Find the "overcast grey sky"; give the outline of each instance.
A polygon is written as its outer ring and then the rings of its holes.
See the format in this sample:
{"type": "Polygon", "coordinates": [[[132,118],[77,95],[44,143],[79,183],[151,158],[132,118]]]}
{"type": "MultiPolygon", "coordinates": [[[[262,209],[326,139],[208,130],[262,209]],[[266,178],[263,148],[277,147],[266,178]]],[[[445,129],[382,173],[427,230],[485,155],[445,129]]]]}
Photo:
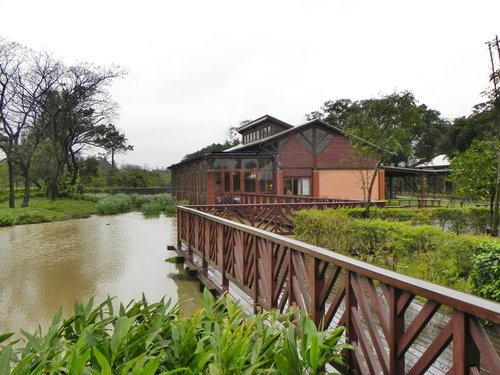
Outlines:
{"type": "Polygon", "coordinates": [[[118,158],[120,162],[153,167],[167,166],[180,160],[185,154],[224,139],[226,129],[246,119],[253,119],[269,114],[295,125],[304,122],[304,114],[319,108],[324,101],[343,98],[362,99],[401,90],[411,90],[419,101],[451,118],[469,114],[472,106],[484,100],[480,94],[488,86],[489,58],[485,42],[500,32],[500,0],[450,1],[446,0],[396,1],[353,0],[347,1],[284,1],[192,0],[188,1],[60,0],[0,0],[0,35],[35,49],[47,50],[67,63],[86,61],[101,65],[117,64],[127,69],[129,74],[114,84],[110,92],[121,107],[117,126],[124,131],[136,150],[118,158]]]}

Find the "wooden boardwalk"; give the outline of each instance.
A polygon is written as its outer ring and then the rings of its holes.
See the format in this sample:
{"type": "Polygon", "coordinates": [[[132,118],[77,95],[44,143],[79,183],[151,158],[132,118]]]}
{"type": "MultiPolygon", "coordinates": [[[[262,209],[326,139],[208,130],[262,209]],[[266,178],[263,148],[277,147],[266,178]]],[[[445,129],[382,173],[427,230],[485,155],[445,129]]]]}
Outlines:
{"type": "MultiPolygon", "coordinates": [[[[220,205],[218,210],[199,207],[178,207],[178,239],[177,250],[198,273],[199,278],[207,285],[222,292],[237,288],[250,298],[256,308],[283,310],[290,306],[295,306],[307,312],[318,325],[327,326],[341,324],[347,328],[347,339],[356,350],[347,352],[348,368],[338,368],[345,374],[500,374],[500,358],[498,350],[498,335],[500,324],[500,304],[382,269],[336,253],[257,228],[213,215],[228,212],[220,205]]],[[[264,212],[266,208],[260,207],[254,212],[264,212]]],[[[246,217],[246,223],[258,223],[246,217]]]]}

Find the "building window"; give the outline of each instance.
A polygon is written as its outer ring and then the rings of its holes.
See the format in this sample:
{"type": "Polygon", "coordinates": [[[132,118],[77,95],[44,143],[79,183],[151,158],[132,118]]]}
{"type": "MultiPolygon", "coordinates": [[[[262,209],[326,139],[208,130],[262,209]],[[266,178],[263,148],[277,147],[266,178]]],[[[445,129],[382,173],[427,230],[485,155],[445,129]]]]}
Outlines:
{"type": "Polygon", "coordinates": [[[272,193],[274,192],[273,187],[273,172],[269,170],[259,170],[258,172],[259,186],[259,192],[262,193],[272,193]]]}
{"type": "Polygon", "coordinates": [[[244,172],[244,188],[245,192],[250,193],[255,193],[256,191],[256,173],[254,172],[244,172]]]}
{"type": "Polygon", "coordinates": [[[284,188],[285,194],[289,195],[310,196],[311,194],[311,178],[285,178],[284,181],[284,188]]]}
{"type": "Polygon", "coordinates": [[[227,193],[231,192],[231,180],[230,175],[231,177],[231,172],[226,172],[228,171],[224,172],[224,191],[227,193]]]}
{"type": "Polygon", "coordinates": [[[216,193],[221,193],[222,187],[222,174],[220,173],[216,173],[215,176],[215,189],[216,193]]]}
{"type": "Polygon", "coordinates": [[[241,173],[237,171],[234,171],[232,172],[233,176],[233,191],[236,192],[240,192],[241,190],[241,173]]]}

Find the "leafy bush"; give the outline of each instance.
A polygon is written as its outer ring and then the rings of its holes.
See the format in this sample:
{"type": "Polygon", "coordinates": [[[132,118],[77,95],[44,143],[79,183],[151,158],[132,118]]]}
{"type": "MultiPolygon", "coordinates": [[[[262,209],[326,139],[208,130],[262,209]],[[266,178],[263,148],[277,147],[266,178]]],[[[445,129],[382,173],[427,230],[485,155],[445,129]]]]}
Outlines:
{"type": "Polygon", "coordinates": [[[124,194],[117,194],[115,195],[110,195],[103,198],[98,201],[97,206],[97,210],[100,215],[111,215],[120,213],[127,212],[131,209],[132,204],[132,200],[128,195],[124,194]]]}
{"type": "Polygon", "coordinates": [[[308,316],[298,312],[282,314],[276,311],[247,315],[241,306],[226,296],[216,301],[209,292],[205,291],[203,308],[191,317],[183,317],[176,306],[171,307],[169,302],[148,303],[144,297],[138,302],[123,306],[115,313],[112,302],[109,298],[94,309],[92,301],[85,305],[76,303],[74,316],[62,322],[61,311],[56,315],[47,333],[43,336],[39,328],[33,335],[22,331],[26,339],[24,347],[13,343],[1,345],[11,334],[0,336],[0,374],[14,373],[127,374],[279,374],[321,374],[326,363],[345,364],[340,351],[351,347],[339,343],[344,331],[342,327],[332,330],[318,331],[308,316]]]}
{"type": "Polygon", "coordinates": [[[151,201],[143,204],[142,203],[141,210],[145,216],[155,216],[160,215],[163,209],[161,202],[157,201],[151,201]]]}
{"type": "Polygon", "coordinates": [[[178,201],[170,194],[143,195],[131,194],[132,203],[136,208],[140,210],[147,216],[154,216],[159,215],[162,211],[166,216],[171,216],[176,214],[176,209],[177,205],[184,204],[188,203],[183,201],[178,201]]]}
{"type": "Polygon", "coordinates": [[[472,275],[473,289],[476,294],[482,297],[494,300],[495,301],[500,302],[500,243],[488,243],[486,242],[477,247],[477,252],[472,259],[472,275]]]}
{"type": "Polygon", "coordinates": [[[4,214],[0,215],[0,227],[7,226],[11,226],[15,224],[15,218],[12,216],[7,214],[3,215],[4,214]]]}
{"type": "Polygon", "coordinates": [[[96,195],[86,194],[74,194],[72,198],[72,199],[79,200],[87,201],[92,202],[97,202],[102,198],[96,195]]]}
{"type": "Polygon", "coordinates": [[[47,221],[47,218],[43,215],[35,211],[30,211],[26,212],[22,212],[18,214],[16,219],[15,220],[15,224],[31,224],[45,222],[47,221]]]}

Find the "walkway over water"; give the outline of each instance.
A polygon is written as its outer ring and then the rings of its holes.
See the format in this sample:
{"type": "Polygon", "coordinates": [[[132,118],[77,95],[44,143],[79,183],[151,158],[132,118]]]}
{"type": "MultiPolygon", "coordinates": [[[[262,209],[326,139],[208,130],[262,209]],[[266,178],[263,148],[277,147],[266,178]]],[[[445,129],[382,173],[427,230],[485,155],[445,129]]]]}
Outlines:
{"type": "MultiPolygon", "coordinates": [[[[295,306],[307,312],[317,324],[326,327],[339,324],[347,327],[348,339],[355,349],[346,353],[349,369],[337,368],[344,373],[362,374],[500,374],[500,362],[498,337],[500,330],[500,304],[396,273],[314,246],[219,216],[234,212],[234,205],[178,207],[178,252],[185,257],[189,267],[196,269],[201,280],[220,292],[238,289],[251,298],[256,308],[285,310],[288,306],[295,306]]],[[[243,219],[249,224],[276,222],[267,229],[279,232],[287,224],[268,217],[264,220],[243,219]]],[[[277,208],[260,204],[252,209],[250,203],[240,212],[277,212],[277,208]]],[[[357,204],[353,202],[327,202],[337,206],[357,204]]],[[[290,203],[282,203],[281,212],[285,212],[290,203]]]]}

